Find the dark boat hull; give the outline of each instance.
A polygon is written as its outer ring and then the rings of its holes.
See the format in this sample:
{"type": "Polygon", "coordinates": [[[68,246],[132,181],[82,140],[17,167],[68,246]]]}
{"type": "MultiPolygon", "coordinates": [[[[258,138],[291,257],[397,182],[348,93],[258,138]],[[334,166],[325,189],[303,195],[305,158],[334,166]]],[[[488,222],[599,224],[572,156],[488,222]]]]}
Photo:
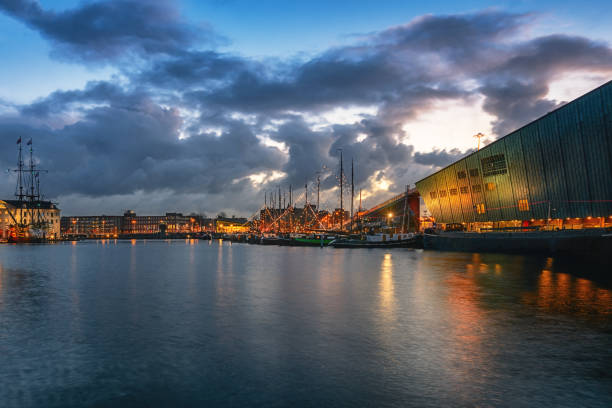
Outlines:
{"type": "Polygon", "coordinates": [[[307,239],[303,240],[297,239],[292,239],[289,244],[291,246],[302,246],[315,247],[328,246],[331,241],[332,240],[326,239],[322,240],[324,241],[313,239],[314,240],[307,239]]]}
{"type": "Polygon", "coordinates": [[[21,238],[9,237],[7,241],[8,243],[25,244],[35,244],[46,243],[50,242],[48,239],[44,238],[36,238],[32,237],[24,238],[26,237],[21,238]]]}
{"type": "Polygon", "coordinates": [[[418,238],[413,238],[413,239],[397,241],[371,242],[354,240],[356,241],[344,241],[334,242],[329,245],[338,248],[421,248],[420,243],[418,238]]]}
{"type": "Polygon", "coordinates": [[[290,245],[290,241],[289,239],[281,238],[262,238],[260,244],[263,245],[273,245],[286,246],[290,245]]]}

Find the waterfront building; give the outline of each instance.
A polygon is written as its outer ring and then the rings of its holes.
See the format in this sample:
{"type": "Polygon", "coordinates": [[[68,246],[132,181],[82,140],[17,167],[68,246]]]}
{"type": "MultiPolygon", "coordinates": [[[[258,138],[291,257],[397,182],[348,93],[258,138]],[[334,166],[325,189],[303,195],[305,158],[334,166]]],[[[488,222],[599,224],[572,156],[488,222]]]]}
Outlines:
{"type": "Polygon", "coordinates": [[[116,237],[121,231],[123,217],[119,216],[110,216],[102,215],[100,216],[89,216],[67,217],[61,217],[61,231],[62,235],[79,235],[103,237],[116,237]]]}
{"type": "Polygon", "coordinates": [[[105,215],[95,216],[74,216],[61,218],[61,233],[65,235],[81,235],[91,237],[116,237],[122,234],[145,234],[188,233],[210,232],[214,230],[212,220],[198,215],[184,215],[180,213],[167,213],[163,215],[152,215],[138,216],[133,210],[128,210],[121,216],[109,216],[105,215]]]}
{"type": "Polygon", "coordinates": [[[0,240],[5,241],[11,236],[17,234],[18,225],[29,225],[37,222],[44,226],[46,237],[49,239],[57,239],[60,235],[60,210],[53,202],[41,200],[30,201],[8,200],[0,200],[0,240]]]}
{"type": "Polygon", "coordinates": [[[234,217],[230,218],[222,217],[218,217],[214,220],[215,226],[215,231],[218,233],[234,234],[241,233],[248,233],[251,227],[250,224],[246,218],[238,218],[234,217]]]}
{"type": "Polygon", "coordinates": [[[416,183],[427,208],[437,223],[454,228],[460,223],[469,230],[496,229],[569,229],[612,226],[612,80],[602,86],[551,112],[416,183]]]}

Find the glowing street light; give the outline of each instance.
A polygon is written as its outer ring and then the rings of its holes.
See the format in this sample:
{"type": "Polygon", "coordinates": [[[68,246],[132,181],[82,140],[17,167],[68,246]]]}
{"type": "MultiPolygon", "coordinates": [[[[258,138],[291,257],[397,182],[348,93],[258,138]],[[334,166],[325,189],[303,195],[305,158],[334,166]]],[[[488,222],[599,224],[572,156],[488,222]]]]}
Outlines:
{"type": "Polygon", "coordinates": [[[481,138],[486,136],[480,132],[473,136],[473,137],[478,139],[477,151],[478,150],[480,150],[481,138]]]}

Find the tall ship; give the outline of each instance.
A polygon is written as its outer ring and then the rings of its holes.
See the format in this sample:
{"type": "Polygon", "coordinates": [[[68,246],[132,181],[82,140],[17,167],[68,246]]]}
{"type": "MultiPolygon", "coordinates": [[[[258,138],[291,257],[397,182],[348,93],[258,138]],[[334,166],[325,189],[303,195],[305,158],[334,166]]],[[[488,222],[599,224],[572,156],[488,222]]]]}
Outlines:
{"type": "Polygon", "coordinates": [[[39,168],[34,159],[32,138],[26,144],[26,148],[29,152],[29,164],[25,163],[21,136],[17,141],[18,149],[18,167],[9,171],[16,173],[15,199],[7,200],[0,200],[0,238],[9,243],[43,243],[59,239],[60,211],[56,204],[42,198],[40,186],[40,175],[47,171],[39,168]]]}

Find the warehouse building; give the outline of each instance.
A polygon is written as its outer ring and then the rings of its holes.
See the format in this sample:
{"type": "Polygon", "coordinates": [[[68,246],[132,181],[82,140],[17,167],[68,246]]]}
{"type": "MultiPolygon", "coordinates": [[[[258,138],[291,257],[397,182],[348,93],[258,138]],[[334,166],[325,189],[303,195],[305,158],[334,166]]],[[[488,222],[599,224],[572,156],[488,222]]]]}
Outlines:
{"type": "Polygon", "coordinates": [[[469,230],[526,228],[541,229],[574,229],[592,227],[612,227],[612,80],[598,88],[555,110],[416,183],[427,208],[438,224],[453,228],[460,224],[469,230]]]}

